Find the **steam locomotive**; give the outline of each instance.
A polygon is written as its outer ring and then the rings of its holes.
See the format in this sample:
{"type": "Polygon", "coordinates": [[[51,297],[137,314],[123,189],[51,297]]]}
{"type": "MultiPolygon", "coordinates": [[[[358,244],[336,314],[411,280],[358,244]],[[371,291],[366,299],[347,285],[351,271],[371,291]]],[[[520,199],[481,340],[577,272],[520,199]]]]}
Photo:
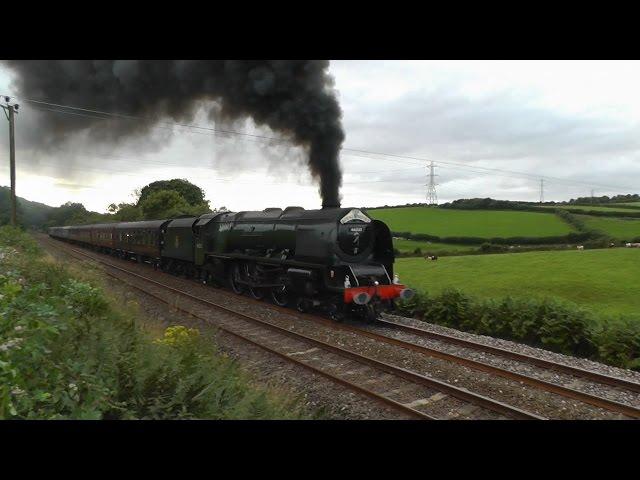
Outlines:
{"type": "Polygon", "coordinates": [[[247,293],[256,300],[269,296],[278,306],[294,306],[301,311],[320,310],[339,321],[349,316],[357,316],[373,322],[382,311],[393,309],[395,298],[411,298],[413,292],[400,283],[393,271],[394,255],[390,230],[383,222],[375,220],[357,208],[324,208],[317,210],[306,210],[300,207],[289,207],[285,209],[269,208],[262,211],[224,212],[162,220],[59,227],[50,227],[49,236],[124,258],[146,263],[170,273],[199,279],[204,283],[229,286],[236,294],[247,293]]]}

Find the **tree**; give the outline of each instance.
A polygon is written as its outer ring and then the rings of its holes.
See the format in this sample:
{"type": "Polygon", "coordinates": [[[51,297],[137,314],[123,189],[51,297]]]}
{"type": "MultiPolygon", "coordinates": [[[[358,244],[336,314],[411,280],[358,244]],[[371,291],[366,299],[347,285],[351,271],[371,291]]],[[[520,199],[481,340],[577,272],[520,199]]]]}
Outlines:
{"type": "Polygon", "coordinates": [[[66,202],[66,203],[57,208],[50,216],[49,225],[71,225],[83,223],[83,220],[87,217],[88,212],[82,203],[66,202]]]}
{"type": "Polygon", "coordinates": [[[140,190],[140,194],[138,200],[137,205],[140,206],[147,200],[149,196],[158,191],[173,191],[177,193],[185,200],[188,205],[199,205],[206,203],[203,190],[199,187],[184,179],[172,179],[153,182],[147,185],[140,190]]]}
{"type": "Polygon", "coordinates": [[[109,206],[109,211],[113,213],[113,218],[118,221],[137,221],[143,219],[143,215],[141,209],[134,204],[126,203],[121,203],[116,206],[114,203],[109,206]]]}
{"type": "Polygon", "coordinates": [[[139,206],[145,219],[161,219],[173,217],[185,214],[189,210],[189,205],[183,197],[177,192],[173,190],[163,190],[153,192],[145,196],[144,200],[139,202],[139,206]]]}

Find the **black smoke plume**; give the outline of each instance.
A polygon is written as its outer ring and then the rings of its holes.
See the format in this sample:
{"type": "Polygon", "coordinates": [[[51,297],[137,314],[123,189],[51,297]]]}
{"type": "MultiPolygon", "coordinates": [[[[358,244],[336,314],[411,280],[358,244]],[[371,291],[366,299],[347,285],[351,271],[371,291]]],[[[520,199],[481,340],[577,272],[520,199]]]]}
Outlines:
{"type": "Polygon", "coordinates": [[[233,121],[249,117],[258,125],[266,125],[308,152],[308,163],[312,176],[319,181],[323,207],[340,206],[339,190],[342,176],[339,164],[339,151],[344,138],[340,109],[333,87],[333,80],[327,71],[330,62],[309,60],[291,61],[133,61],[129,60],[13,61],[4,62],[17,74],[15,85],[21,95],[28,99],[142,117],[144,121],[106,121],[79,115],[48,115],[41,127],[43,137],[61,141],[81,131],[87,131],[92,138],[101,140],[144,135],[161,121],[168,119],[179,122],[191,122],[202,101],[213,100],[220,107],[210,110],[210,119],[233,121]]]}

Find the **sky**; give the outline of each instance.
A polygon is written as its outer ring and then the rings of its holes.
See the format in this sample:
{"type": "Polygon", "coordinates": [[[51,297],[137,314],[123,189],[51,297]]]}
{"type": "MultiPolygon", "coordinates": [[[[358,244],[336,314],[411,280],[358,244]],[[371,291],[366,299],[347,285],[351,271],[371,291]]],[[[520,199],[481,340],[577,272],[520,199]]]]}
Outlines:
{"type": "MultiPolygon", "coordinates": [[[[640,93],[640,61],[345,61],[331,61],[330,69],[343,113],[346,138],[340,158],[343,172],[342,206],[377,206],[425,202],[428,162],[434,161],[439,202],[476,197],[533,201],[540,199],[540,178],[544,178],[544,200],[566,200],[580,196],[638,193],[640,182],[640,93]]],[[[35,134],[29,126],[36,112],[23,102],[16,120],[17,195],[54,206],[70,201],[83,203],[90,210],[104,212],[109,204],[134,201],[133,191],[155,180],[185,178],[203,188],[213,207],[225,206],[233,211],[292,206],[320,208],[318,190],[305,167],[304,152],[294,146],[237,135],[213,135],[204,131],[165,126],[154,129],[150,140],[125,139],[98,146],[79,136],[66,146],[44,150],[30,146],[27,139],[35,134]]],[[[0,124],[0,185],[9,185],[8,146],[8,121],[0,124]]],[[[19,95],[12,86],[12,72],[0,63],[0,94],[19,95]]],[[[232,125],[236,131],[278,136],[247,121],[232,125]]],[[[203,108],[193,123],[214,127],[203,108]]]]}

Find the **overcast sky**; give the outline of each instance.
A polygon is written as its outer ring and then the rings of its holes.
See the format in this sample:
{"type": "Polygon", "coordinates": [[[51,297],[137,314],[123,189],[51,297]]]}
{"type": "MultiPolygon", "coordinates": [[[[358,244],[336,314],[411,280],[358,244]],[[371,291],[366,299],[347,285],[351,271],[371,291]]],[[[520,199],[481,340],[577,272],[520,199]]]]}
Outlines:
{"type": "MultiPolygon", "coordinates": [[[[346,135],[345,148],[426,159],[435,161],[440,203],[459,198],[482,197],[535,201],[539,199],[541,176],[545,178],[545,200],[564,200],[579,196],[627,193],[638,193],[640,182],[640,95],[636,91],[640,82],[640,62],[514,61],[334,61],[330,68],[342,108],[346,135]],[[505,171],[531,174],[526,176],[505,171]]],[[[27,142],[30,120],[36,113],[23,103],[17,117],[17,195],[56,206],[68,201],[81,202],[90,210],[105,211],[108,204],[132,200],[133,190],[159,179],[186,178],[204,189],[213,207],[224,205],[233,210],[258,209],[296,205],[314,209],[320,206],[319,195],[307,172],[300,151],[276,143],[270,144],[247,137],[211,135],[197,130],[157,128],[151,145],[133,140],[97,147],[79,138],[66,147],[52,151],[33,150],[27,142]]],[[[379,206],[426,201],[426,162],[413,159],[357,153],[346,149],[340,157],[344,174],[342,193],[344,206],[379,206]]],[[[0,185],[9,185],[8,150],[8,121],[0,121],[0,185]]],[[[10,71],[0,65],[0,93],[13,94],[10,71]]],[[[275,135],[249,123],[234,125],[237,130],[275,135]]],[[[204,110],[195,123],[208,126],[204,110]]]]}

